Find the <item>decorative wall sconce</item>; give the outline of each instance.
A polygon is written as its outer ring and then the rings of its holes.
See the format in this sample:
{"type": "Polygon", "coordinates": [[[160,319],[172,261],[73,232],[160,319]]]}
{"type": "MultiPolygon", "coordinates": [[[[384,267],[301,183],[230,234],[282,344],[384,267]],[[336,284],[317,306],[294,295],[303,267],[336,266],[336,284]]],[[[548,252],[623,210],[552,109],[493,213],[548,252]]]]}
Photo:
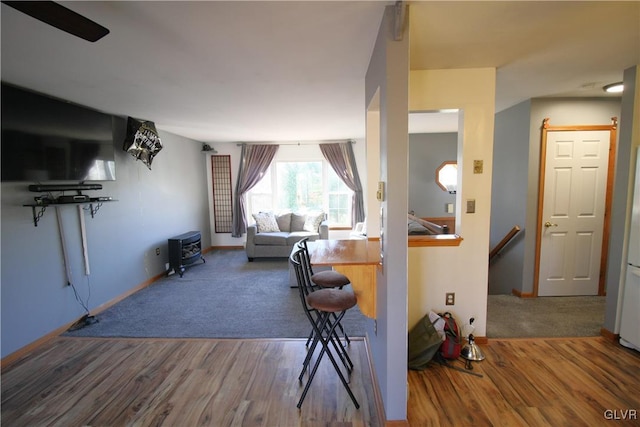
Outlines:
{"type": "Polygon", "coordinates": [[[457,161],[444,161],[436,170],[436,182],[441,189],[450,193],[451,194],[456,194],[457,188],[457,161]]]}

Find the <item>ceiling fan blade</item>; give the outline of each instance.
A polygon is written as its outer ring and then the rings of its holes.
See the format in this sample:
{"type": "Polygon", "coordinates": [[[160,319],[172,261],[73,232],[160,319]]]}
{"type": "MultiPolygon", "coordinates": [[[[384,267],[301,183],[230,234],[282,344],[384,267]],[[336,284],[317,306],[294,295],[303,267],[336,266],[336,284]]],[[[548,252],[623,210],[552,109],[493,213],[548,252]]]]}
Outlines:
{"type": "Polygon", "coordinates": [[[100,39],[109,33],[108,29],[69,9],[53,1],[1,1],[5,4],[36,19],[76,36],[88,41],[94,42],[100,39]]]}

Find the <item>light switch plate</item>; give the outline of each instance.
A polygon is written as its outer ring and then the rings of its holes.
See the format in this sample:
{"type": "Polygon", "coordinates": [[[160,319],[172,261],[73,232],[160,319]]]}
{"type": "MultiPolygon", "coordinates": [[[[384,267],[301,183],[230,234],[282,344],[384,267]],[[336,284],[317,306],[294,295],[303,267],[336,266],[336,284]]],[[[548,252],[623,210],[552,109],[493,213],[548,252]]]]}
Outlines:
{"type": "Polygon", "coordinates": [[[467,203],[467,206],[466,213],[475,213],[475,199],[468,199],[466,203],[467,203]]]}
{"type": "Polygon", "coordinates": [[[473,163],[473,173],[476,174],[482,174],[483,172],[483,160],[474,160],[473,163]]]}
{"type": "Polygon", "coordinates": [[[380,181],[379,183],[378,181],[378,189],[376,193],[376,197],[378,201],[384,201],[385,194],[385,187],[384,182],[380,181]]]}

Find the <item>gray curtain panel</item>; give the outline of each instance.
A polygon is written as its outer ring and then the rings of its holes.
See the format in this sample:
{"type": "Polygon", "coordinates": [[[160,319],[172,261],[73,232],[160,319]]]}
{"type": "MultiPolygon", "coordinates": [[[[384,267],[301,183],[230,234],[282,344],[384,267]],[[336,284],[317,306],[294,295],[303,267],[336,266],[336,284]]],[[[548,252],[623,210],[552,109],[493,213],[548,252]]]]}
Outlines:
{"type": "Polygon", "coordinates": [[[363,199],[363,192],[352,147],[351,142],[342,143],[320,144],[321,151],[336,173],[342,180],[354,193],[352,199],[352,228],[358,222],[364,221],[365,215],[363,199]]]}
{"type": "Polygon", "coordinates": [[[257,184],[261,179],[264,173],[270,165],[279,147],[278,145],[251,145],[243,144],[242,148],[233,208],[232,231],[232,237],[241,237],[246,231],[247,224],[245,218],[245,203],[243,195],[257,184]]]}

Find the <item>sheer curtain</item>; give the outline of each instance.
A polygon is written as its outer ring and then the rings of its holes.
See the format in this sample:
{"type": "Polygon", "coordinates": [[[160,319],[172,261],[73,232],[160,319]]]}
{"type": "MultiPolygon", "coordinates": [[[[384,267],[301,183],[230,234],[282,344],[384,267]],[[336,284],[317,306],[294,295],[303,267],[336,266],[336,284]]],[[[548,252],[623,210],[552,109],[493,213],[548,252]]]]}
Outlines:
{"type": "Polygon", "coordinates": [[[271,163],[278,149],[278,145],[251,145],[243,144],[242,148],[233,208],[232,231],[232,237],[241,237],[243,233],[246,233],[245,206],[244,194],[256,185],[261,179],[271,163]]]}
{"type": "Polygon", "coordinates": [[[324,156],[336,173],[342,180],[354,193],[352,197],[352,228],[358,222],[363,222],[365,216],[363,198],[363,192],[358,173],[352,146],[352,142],[341,143],[320,144],[320,148],[324,156]]]}

